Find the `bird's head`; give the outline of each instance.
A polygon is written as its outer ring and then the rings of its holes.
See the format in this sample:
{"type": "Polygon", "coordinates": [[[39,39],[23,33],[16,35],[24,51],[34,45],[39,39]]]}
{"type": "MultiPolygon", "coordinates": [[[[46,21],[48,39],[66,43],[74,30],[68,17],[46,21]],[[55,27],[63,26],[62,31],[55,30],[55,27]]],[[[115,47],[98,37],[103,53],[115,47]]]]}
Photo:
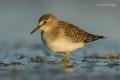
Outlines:
{"type": "Polygon", "coordinates": [[[41,16],[36,27],[31,33],[31,34],[38,30],[42,30],[45,31],[49,30],[56,25],[58,20],[57,19],[54,15],[50,14],[46,14],[42,16],[41,16]]]}

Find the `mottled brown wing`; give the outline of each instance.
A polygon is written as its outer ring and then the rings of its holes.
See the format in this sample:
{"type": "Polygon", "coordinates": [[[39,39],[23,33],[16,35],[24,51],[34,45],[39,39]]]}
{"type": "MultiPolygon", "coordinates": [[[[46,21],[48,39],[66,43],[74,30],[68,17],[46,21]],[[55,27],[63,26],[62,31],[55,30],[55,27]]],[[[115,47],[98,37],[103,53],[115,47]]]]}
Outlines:
{"type": "Polygon", "coordinates": [[[66,27],[65,32],[66,36],[67,36],[74,42],[85,42],[86,38],[86,37],[88,34],[84,31],[75,26],[71,24],[70,24],[66,26],[67,28],[66,27]]]}
{"type": "Polygon", "coordinates": [[[62,26],[64,23],[64,28],[66,36],[69,38],[70,38],[71,41],[76,42],[82,42],[86,43],[94,41],[101,38],[105,38],[103,36],[99,36],[88,33],[87,32],[72,24],[66,23],[67,22],[62,22],[62,26]]]}

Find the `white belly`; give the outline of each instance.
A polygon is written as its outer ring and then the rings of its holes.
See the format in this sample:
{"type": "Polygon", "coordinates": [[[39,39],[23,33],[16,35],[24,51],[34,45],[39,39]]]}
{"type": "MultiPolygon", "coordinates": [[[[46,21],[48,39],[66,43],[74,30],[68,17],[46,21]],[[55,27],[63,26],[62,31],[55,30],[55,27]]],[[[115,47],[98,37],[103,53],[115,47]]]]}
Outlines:
{"type": "Polygon", "coordinates": [[[62,39],[57,39],[59,40],[51,41],[47,41],[46,44],[48,47],[49,48],[53,51],[56,52],[70,52],[75,50],[84,46],[85,44],[81,42],[82,43],[76,43],[68,41],[70,40],[62,39]]]}

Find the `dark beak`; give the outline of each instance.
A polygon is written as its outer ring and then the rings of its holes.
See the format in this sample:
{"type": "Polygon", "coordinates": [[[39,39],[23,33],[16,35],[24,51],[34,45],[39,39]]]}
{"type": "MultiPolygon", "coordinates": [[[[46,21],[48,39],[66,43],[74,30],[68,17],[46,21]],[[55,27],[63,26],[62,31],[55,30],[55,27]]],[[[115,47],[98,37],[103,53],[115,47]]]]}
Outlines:
{"type": "Polygon", "coordinates": [[[38,30],[39,28],[39,26],[38,26],[29,34],[32,34],[38,30]]]}

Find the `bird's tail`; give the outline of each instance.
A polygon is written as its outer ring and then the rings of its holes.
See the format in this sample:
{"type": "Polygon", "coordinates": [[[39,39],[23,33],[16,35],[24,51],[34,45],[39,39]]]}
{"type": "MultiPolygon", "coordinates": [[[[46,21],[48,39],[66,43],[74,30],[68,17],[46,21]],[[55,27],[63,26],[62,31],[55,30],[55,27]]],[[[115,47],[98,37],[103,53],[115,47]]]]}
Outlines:
{"type": "Polygon", "coordinates": [[[105,39],[105,37],[103,36],[93,35],[89,37],[88,36],[87,42],[91,42],[99,39],[105,39]]]}

